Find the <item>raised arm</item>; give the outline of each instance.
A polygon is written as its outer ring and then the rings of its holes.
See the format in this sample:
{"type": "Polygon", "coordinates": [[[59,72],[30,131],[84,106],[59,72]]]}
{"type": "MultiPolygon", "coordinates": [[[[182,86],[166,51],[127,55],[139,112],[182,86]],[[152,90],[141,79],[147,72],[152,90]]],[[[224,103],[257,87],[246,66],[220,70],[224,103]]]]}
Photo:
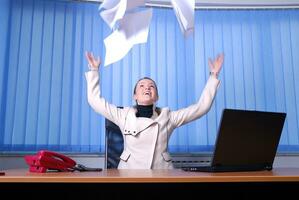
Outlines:
{"type": "Polygon", "coordinates": [[[214,99],[219,83],[218,76],[221,70],[224,58],[224,54],[219,54],[213,62],[210,58],[209,60],[210,76],[198,102],[185,108],[177,110],[178,111],[172,111],[170,115],[170,121],[174,127],[178,127],[182,125],[197,119],[207,113],[210,109],[214,99]]]}
{"type": "Polygon", "coordinates": [[[101,62],[99,56],[96,60],[91,52],[86,52],[85,55],[88,62],[89,70],[89,71],[85,73],[85,75],[87,82],[87,92],[88,102],[90,105],[94,110],[95,111],[116,124],[121,127],[123,119],[124,119],[124,110],[118,108],[114,105],[108,103],[101,95],[99,83],[100,82],[99,77],[99,69],[101,62]]]}

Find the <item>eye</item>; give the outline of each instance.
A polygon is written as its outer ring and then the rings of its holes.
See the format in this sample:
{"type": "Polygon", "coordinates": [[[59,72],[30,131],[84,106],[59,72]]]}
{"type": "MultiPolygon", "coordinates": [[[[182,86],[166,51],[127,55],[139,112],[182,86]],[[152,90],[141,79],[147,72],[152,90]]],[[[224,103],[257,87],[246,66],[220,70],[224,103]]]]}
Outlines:
{"type": "Polygon", "coordinates": [[[144,85],[142,84],[138,87],[144,87],[144,85]]]}

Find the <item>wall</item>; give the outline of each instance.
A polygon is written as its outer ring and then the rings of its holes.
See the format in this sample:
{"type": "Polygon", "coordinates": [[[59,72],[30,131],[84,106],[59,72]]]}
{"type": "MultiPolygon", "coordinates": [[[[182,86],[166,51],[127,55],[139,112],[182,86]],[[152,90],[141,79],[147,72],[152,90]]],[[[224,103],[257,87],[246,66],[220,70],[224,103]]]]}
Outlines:
{"type": "MultiPolygon", "coordinates": [[[[193,38],[184,39],[172,9],[154,9],[149,36],[147,43],[133,48],[125,58],[111,66],[101,69],[101,78],[102,94],[110,103],[123,106],[132,105],[132,89],[139,77],[148,76],[157,81],[160,96],[158,106],[162,107],[166,106],[173,110],[185,107],[197,101],[208,76],[208,57],[215,57],[218,52],[225,52],[225,63],[220,77],[221,83],[214,103],[208,114],[200,119],[176,129],[170,140],[170,152],[200,152],[202,148],[214,144],[223,108],[230,108],[287,112],[287,118],[281,140],[280,147],[290,148],[294,151],[299,151],[298,127],[299,121],[299,88],[295,77],[299,77],[299,58],[296,54],[299,50],[299,10],[280,10],[204,11],[200,10],[195,13],[195,33],[193,38]]],[[[110,32],[99,16],[97,5],[89,3],[39,0],[13,0],[11,1],[0,1],[1,13],[4,29],[0,37],[1,54],[0,65],[1,102],[0,113],[0,151],[33,151],[43,148],[59,151],[70,152],[95,153],[104,151],[104,118],[96,114],[87,103],[85,73],[88,68],[84,54],[84,50],[91,50],[104,57],[103,39],[110,32]]]]}
{"type": "MultiPolygon", "coordinates": [[[[0,128],[0,136],[4,131],[4,129],[3,124],[5,116],[4,109],[5,109],[4,105],[6,104],[6,99],[3,97],[6,96],[6,86],[7,78],[5,75],[8,67],[7,63],[8,47],[8,31],[10,22],[9,18],[10,8],[10,1],[8,0],[4,0],[0,2],[0,23],[1,25],[0,32],[0,81],[0,123],[1,121],[0,128]]],[[[0,137],[0,144],[2,144],[3,139],[4,138],[0,137]]]]}

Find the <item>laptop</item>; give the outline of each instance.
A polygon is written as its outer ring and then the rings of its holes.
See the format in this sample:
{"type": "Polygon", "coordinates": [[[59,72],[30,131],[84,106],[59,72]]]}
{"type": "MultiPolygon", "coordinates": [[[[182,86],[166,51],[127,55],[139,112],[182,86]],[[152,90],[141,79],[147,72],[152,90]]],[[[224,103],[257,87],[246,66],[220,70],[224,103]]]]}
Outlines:
{"type": "Polygon", "coordinates": [[[249,171],[268,170],[272,170],[272,166],[274,161],[277,149],[280,139],[286,116],[286,113],[244,110],[228,109],[224,109],[222,115],[212,159],[207,165],[191,166],[181,168],[186,171],[218,172],[249,171]]]}

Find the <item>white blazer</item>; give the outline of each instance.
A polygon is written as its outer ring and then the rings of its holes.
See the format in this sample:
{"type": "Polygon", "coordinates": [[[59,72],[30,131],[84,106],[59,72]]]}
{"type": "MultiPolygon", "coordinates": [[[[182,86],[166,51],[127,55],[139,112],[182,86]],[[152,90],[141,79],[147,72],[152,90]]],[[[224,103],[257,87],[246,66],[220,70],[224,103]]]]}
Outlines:
{"type": "Polygon", "coordinates": [[[124,150],[120,158],[118,169],[169,169],[173,168],[170,155],[167,150],[168,148],[168,141],[174,129],[182,125],[197,119],[209,111],[216,93],[219,84],[219,80],[211,76],[210,76],[198,102],[186,108],[180,109],[176,111],[172,111],[168,108],[162,108],[160,113],[154,112],[153,118],[136,117],[137,110],[133,107],[125,107],[124,109],[120,109],[116,106],[108,103],[105,99],[101,97],[99,83],[99,75],[97,71],[90,71],[85,73],[87,84],[87,91],[88,101],[90,105],[94,110],[113,122],[118,125],[123,135],[124,141],[124,150]]]}

